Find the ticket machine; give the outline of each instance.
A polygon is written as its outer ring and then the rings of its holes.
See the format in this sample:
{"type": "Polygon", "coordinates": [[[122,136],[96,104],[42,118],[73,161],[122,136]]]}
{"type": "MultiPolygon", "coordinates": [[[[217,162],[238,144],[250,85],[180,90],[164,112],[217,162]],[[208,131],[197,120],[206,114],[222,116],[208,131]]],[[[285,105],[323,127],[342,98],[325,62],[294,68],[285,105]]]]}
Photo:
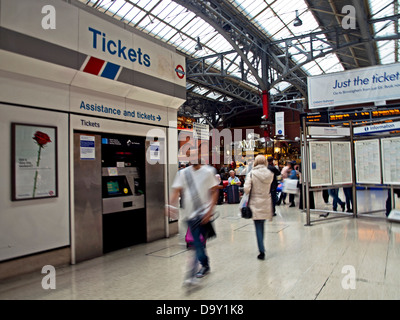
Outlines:
{"type": "Polygon", "coordinates": [[[102,134],[102,199],[103,229],[103,251],[104,253],[129,246],[146,241],[145,191],[145,139],[142,137],[135,137],[120,135],[102,134]]]}
{"type": "Polygon", "coordinates": [[[74,261],[78,262],[93,258],[112,251],[130,247],[136,244],[157,240],[166,236],[166,220],[164,212],[165,198],[165,165],[149,163],[146,159],[146,151],[151,150],[151,142],[144,137],[118,134],[81,132],[74,132],[74,178],[73,233],[73,249],[74,261]],[[87,141],[91,142],[88,147],[87,141]]]}

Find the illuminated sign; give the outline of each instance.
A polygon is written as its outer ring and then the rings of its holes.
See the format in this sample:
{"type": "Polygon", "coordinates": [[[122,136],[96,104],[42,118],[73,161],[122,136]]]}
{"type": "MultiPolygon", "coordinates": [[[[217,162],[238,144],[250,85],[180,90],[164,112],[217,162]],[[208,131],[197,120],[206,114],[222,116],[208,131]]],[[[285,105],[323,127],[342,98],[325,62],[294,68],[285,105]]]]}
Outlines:
{"type": "Polygon", "coordinates": [[[394,109],[379,110],[373,111],[371,112],[372,116],[372,118],[391,117],[396,116],[400,116],[400,108],[392,108],[394,109]]]}
{"type": "Polygon", "coordinates": [[[302,126],[302,119],[306,116],[306,122],[311,123],[313,122],[318,123],[333,123],[331,124],[340,123],[348,123],[351,121],[355,124],[359,123],[363,123],[370,120],[380,118],[384,119],[387,118],[400,117],[400,107],[398,108],[382,109],[372,110],[368,110],[345,112],[328,112],[308,113],[304,113],[300,115],[301,123],[302,126]]]}
{"type": "Polygon", "coordinates": [[[330,114],[329,117],[329,121],[330,123],[352,121],[356,123],[363,120],[369,120],[370,118],[370,112],[368,111],[355,111],[357,112],[340,113],[330,114]]]}

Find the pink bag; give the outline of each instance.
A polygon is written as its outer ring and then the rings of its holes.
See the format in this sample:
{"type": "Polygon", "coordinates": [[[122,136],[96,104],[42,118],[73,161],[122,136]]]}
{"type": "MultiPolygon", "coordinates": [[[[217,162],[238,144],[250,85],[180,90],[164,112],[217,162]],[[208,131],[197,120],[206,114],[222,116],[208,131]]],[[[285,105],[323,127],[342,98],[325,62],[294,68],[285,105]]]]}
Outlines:
{"type": "MultiPolygon", "coordinates": [[[[187,248],[192,247],[193,247],[193,237],[189,227],[188,228],[185,237],[186,244],[187,248]]],[[[206,240],[204,238],[202,234],[200,234],[200,240],[203,244],[205,246],[206,244],[206,240]]]]}

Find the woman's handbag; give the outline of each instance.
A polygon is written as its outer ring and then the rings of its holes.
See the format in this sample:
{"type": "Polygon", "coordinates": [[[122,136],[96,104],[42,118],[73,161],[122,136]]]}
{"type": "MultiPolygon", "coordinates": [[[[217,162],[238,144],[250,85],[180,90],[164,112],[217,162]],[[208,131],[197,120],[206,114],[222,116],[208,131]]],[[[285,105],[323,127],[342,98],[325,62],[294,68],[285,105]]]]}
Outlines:
{"type": "Polygon", "coordinates": [[[252,217],[252,212],[249,206],[243,206],[241,210],[242,218],[247,219],[251,219],[252,217]]]}
{"type": "Polygon", "coordinates": [[[242,207],[241,210],[241,212],[242,218],[247,219],[251,219],[252,217],[252,212],[249,206],[249,203],[252,189],[251,187],[247,201],[247,203],[245,202],[242,207]]]}

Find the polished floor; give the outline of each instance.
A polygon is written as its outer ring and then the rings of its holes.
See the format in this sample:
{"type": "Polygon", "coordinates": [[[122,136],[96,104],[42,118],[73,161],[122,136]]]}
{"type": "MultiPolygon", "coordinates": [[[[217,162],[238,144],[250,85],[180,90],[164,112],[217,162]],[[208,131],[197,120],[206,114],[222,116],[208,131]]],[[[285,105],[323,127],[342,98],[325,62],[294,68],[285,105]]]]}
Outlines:
{"type": "MultiPolygon", "coordinates": [[[[195,286],[182,287],[184,275],[193,254],[186,249],[181,235],[116,251],[89,261],[56,269],[56,288],[45,290],[41,284],[44,275],[39,272],[21,276],[0,282],[0,299],[144,299],[148,300],[189,299],[203,300],[292,299],[310,300],[317,299],[400,299],[400,224],[386,221],[382,212],[355,219],[350,217],[315,222],[310,226],[305,226],[305,213],[296,208],[289,208],[287,204],[277,207],[278,214],[272,222],[266,222],[265,231],[266,259],[259,261],[253,222],[238,217],[237,205],[225,204],[217,207],[220,215],[215,224],[218,237],[207,244],[212,271],[195,286]]],[[[368,208],[383,209],[387,193],[379,191],[361,191],[358,198],[360,210],[368,208]]],[[[331,209],[331,205],[324,205],[320,191],[314,195],[319,209],[331,209]]],[[[312,213],[312,220],[319,219],[319,213],[312,213]]]]}

